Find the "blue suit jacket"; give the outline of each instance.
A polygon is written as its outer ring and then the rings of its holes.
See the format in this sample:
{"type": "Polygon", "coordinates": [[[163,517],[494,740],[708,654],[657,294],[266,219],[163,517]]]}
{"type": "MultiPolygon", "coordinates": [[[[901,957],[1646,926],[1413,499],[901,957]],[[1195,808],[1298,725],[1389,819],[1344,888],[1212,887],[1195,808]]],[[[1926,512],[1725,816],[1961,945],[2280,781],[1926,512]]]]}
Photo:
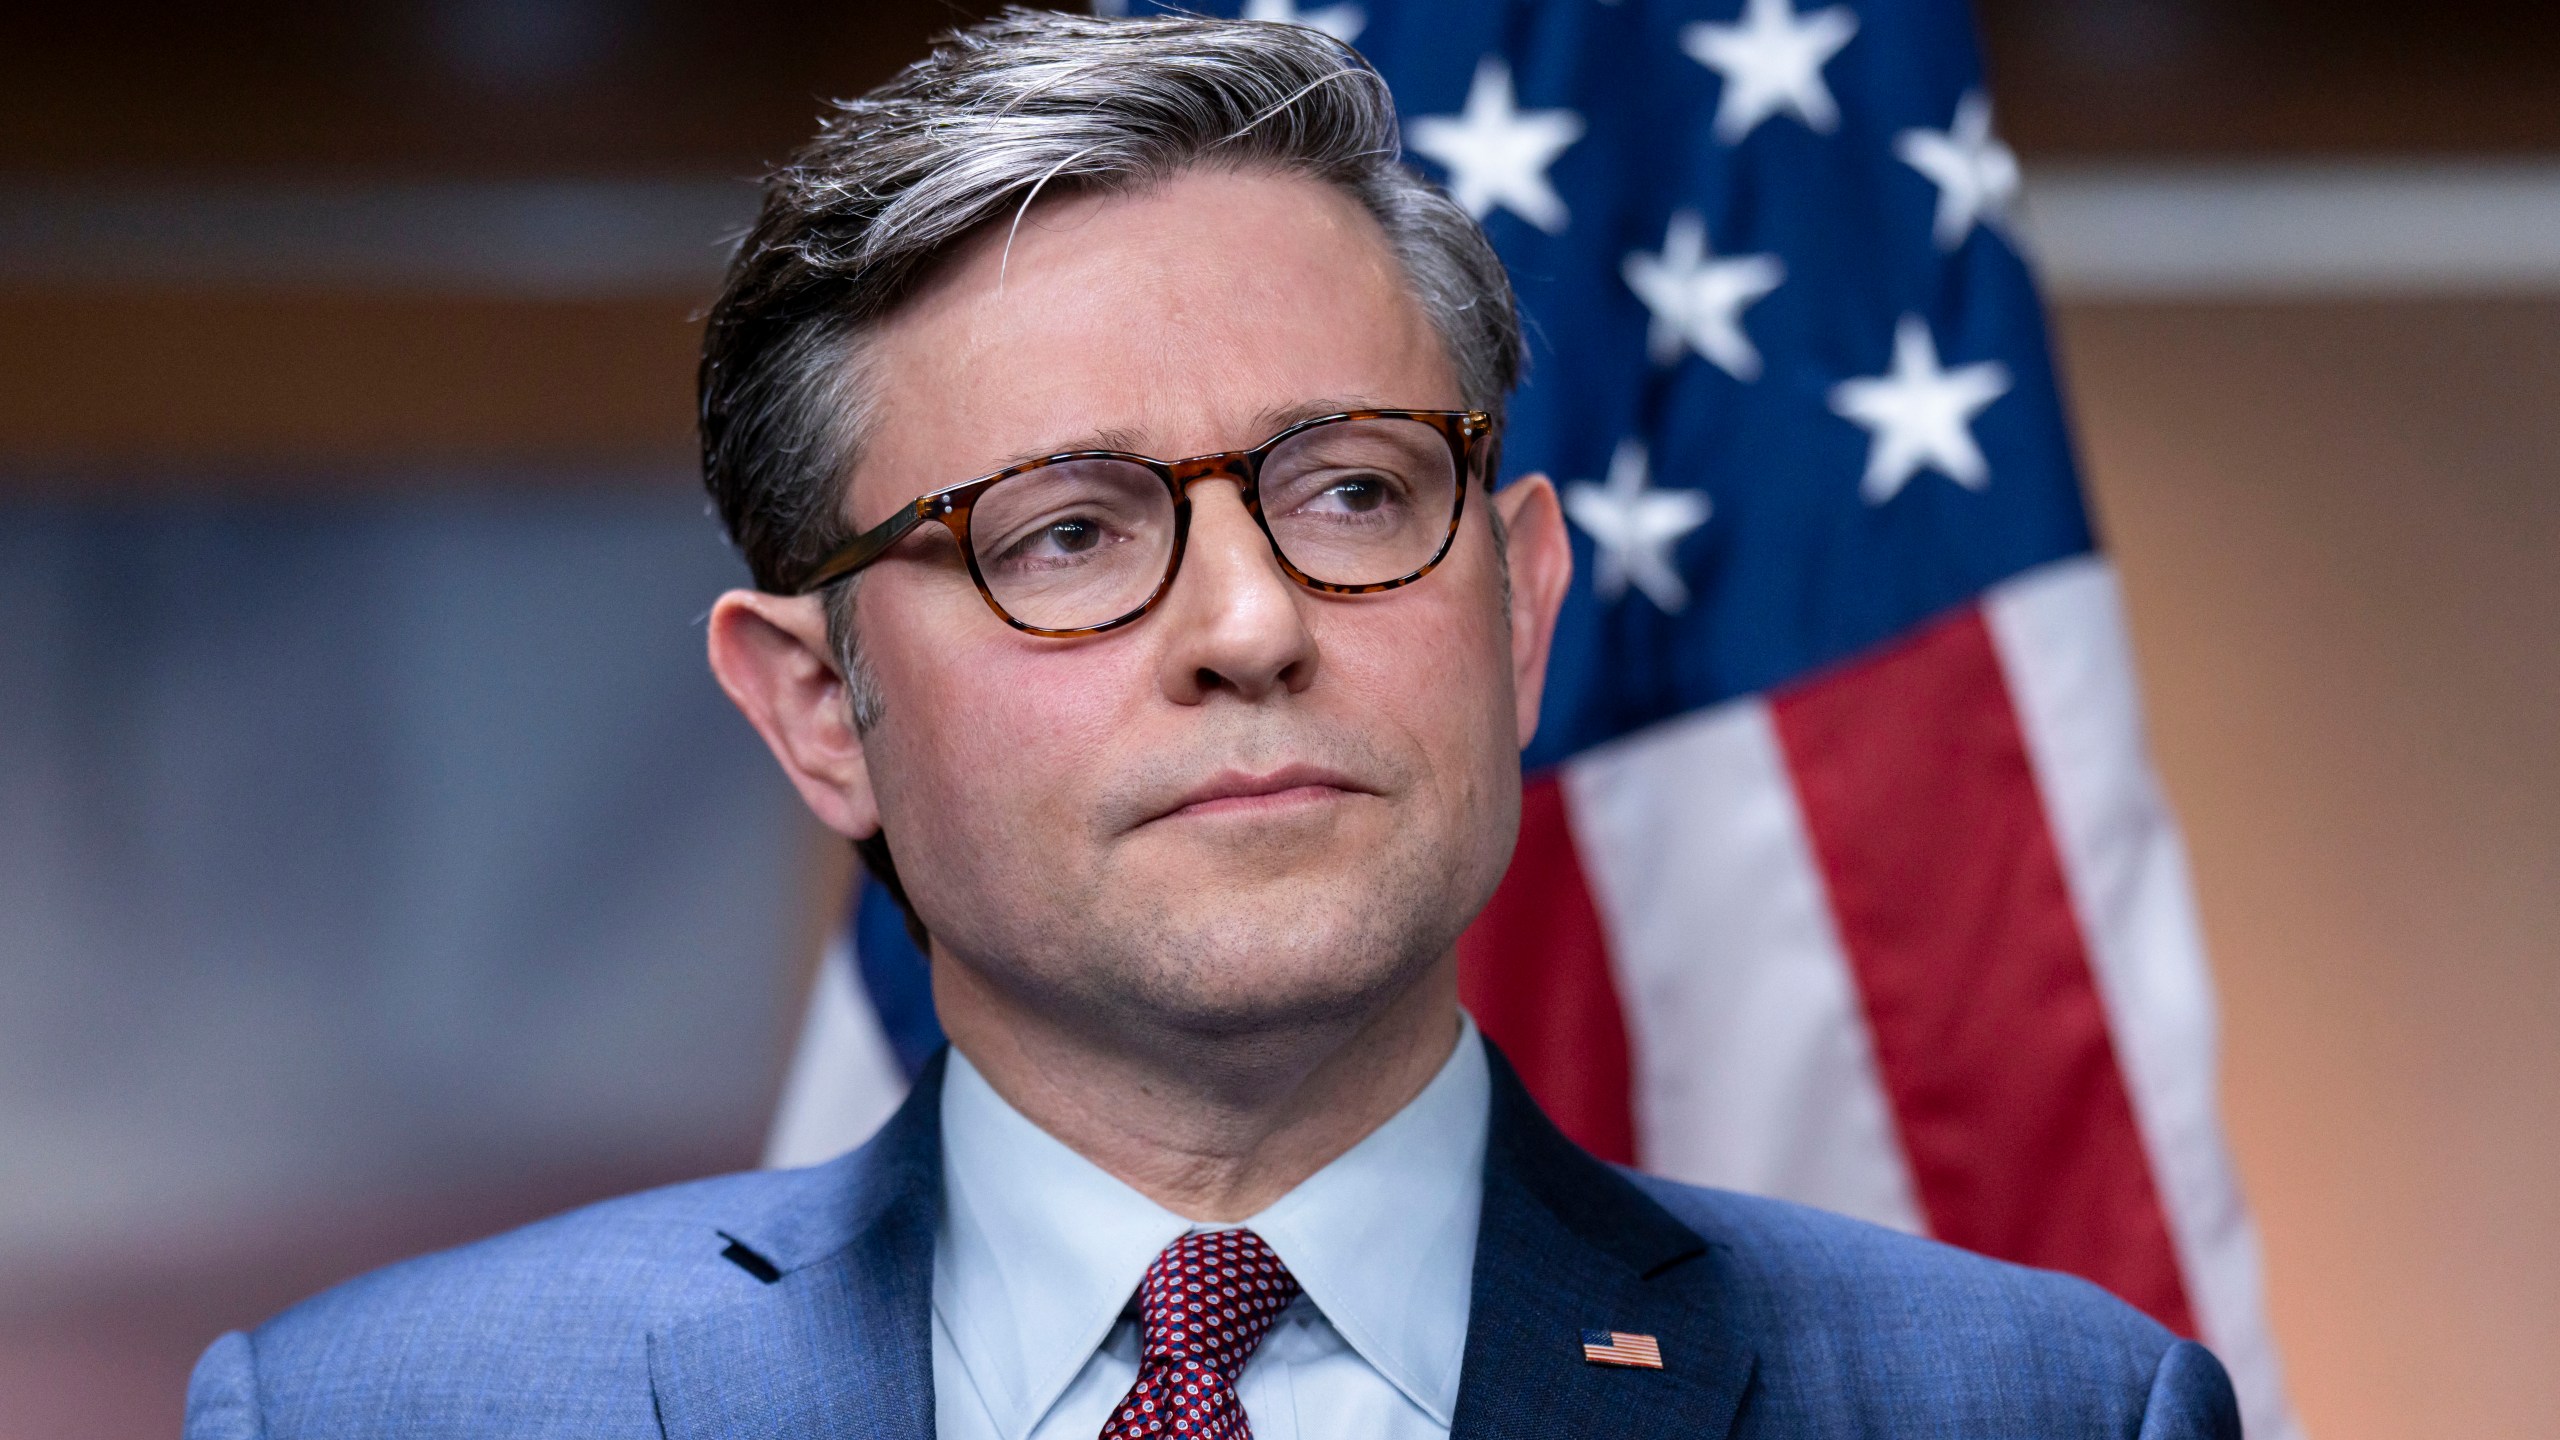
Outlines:
{"type": "MultiPolygon", "coordinates": [[[[1455,1432],[1458,1437],[1894,1437],[1960,1440],[2239,1436],[2233,1395],[2216,1359],[2083,1281],[2005,1265],[1806,1208],[1624,1174],[1593,1159],[1554,1130],[1498,1055],[1484,1203],[1455,1432]],[[1581,1359],[1583,1329],[1634,1331],[1659,1337],[1661,1371],[1600,1367],[1581,1359]]],[[[189,1388],[190,1439],[513,1436],[927,1439],[932,1433],[931,1270],[941,1179],[938,1060],[891,1122],[861,1150],[816,1169],[729,1176],[616,1200],[354,1280],[207,1350],[189,1388]]]]}

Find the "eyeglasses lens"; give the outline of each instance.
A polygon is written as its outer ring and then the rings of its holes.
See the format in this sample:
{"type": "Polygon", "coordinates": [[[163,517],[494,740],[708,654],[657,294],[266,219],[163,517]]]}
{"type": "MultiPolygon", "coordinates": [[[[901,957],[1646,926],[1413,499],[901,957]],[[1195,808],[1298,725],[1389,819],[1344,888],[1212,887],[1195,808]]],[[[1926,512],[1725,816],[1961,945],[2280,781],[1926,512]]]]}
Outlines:
{"type": "Polygon", "coordinates": [[[1106,624],[1144,605],[1164,579],[1174,542],[1176,506],[1167,484],[1148,468],[1119,460],[1077,460],[1045,465],[990,486],[973,509],[969,533],[981,577],[996,602],[1017,621],[1041,629],[1078,629],[1106,624]]]}
{"type": "Polygon", "coordinates": [[[1379,418],[1336,422],[1299,432],[1270,453],[1261,473],[1260,494],[1264,519],[1282,554],[1305,575],[1331,585],[1369,585],[1400,579],[1427,565],[1445,544],[1458,492],[1458,476],[1448,440],[1434,427],[1414,420],[1379,418]]]}

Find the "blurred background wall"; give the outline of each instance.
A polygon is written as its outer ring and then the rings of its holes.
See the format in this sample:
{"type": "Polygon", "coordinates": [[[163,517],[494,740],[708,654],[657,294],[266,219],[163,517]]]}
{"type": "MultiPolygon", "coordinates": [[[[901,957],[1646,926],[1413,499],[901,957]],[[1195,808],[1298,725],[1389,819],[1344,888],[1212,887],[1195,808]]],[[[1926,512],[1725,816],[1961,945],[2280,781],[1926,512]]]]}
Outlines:
{"type": "MultiPolygon", "coordinates": [[[[610,1192],[753,1161],[808,963],[844,875],[701,670],[699,615],[738,574],[692,488],[692,324],[760,171],[805,133],[820,97],[862,89],[972,5],[737,0],[381,0],[328,8],[131,2],[0,19],[0,1439],[172,1434],[186,1366],[207,1338],[351,1272],[610,1192]]],[[[2159,759],[2187,827],[2224,1002],[2229,1125],[2266,1240],[2273,1314],[2306,1426],[2320,1438],[2550,1435],[2560,1394],[2560,16],[2524,0],[1981,0],[2003,128],[2019,149],[2098,510],[2126,580],[2159,759]]]]}

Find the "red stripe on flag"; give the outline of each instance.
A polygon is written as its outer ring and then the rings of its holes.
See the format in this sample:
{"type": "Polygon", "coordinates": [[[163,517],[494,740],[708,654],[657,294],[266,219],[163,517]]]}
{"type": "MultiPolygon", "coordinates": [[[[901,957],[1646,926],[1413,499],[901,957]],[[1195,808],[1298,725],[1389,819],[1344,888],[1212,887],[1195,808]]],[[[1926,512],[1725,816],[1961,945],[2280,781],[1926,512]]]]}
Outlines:
{"type": "Polygon", "coordinates": [[[1604,934],[1574,842],[1562,789],[1552,773],[1524,787],[1521,833],[1511,865],[1492,901],[1459,941],[1460,997],[1487,1036],[1502,1048],[1544,1110],[1567,1135],[1603,1160],[1632,1164],[1635,1152],[1629,1048],[1623,1009],[1612,978],[1604,934]]]}
{"type": "Polygon", "coordinates": [[[1872,1030],[1877,1060],[1933,1235],[1995,1257],[2077,1273],[2101,1284],[2181,1334],[2194,1335],[2193,1314],[2020,728],[1985,620],[1971,608],[1882,653],[1775,698],[1773,713],[1872,1030]]]}

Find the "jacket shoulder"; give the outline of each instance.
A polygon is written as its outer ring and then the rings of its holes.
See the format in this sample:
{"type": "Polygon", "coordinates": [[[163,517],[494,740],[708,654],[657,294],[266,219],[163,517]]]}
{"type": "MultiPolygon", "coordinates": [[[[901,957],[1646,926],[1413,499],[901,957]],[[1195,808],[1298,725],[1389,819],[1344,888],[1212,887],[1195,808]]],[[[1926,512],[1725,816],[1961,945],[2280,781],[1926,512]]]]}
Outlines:
{"type": "Polygon", "coordinates": [[[483,1433],[495,1423],[510,1434],[657,1435],[648,1379],[648,1334],[756,1292],[773,1274],[751,1245],[746,1265],[724,1254],[738,1233],[753,1234],[772,1217],[829,1208],[844,1186],[846,1160],[808,1170],[722,1176],[609,1200],[445,1252],[423,1256],[358,1277],[299,1304],[244,1337],[227,1337],[204,1357],[191,1390],[189,1434],[196,1435],[198,1408],[245,1409],[260,1418],[254,1433],[275,1436],[395,1433],[410,1436],[483,1433]]]}
{"type": "Polygon", "coordinates": [[[2070,1433],[2151,1434],[2142,1428],[2163,1384],[2228,1396],[2228,1385],[2211,1356],[2099,1287],[2076,1277],[1995,1261],[1947,1245],[1800,1205],[1630,1175],[1643,1192],[1706,1241],[1715,1302],[1753,1341],[1758,1354],[1757,1407],[1778,1414],[1851,1416],[1870,1433],[1988,1436],[2070,1433]]]}

